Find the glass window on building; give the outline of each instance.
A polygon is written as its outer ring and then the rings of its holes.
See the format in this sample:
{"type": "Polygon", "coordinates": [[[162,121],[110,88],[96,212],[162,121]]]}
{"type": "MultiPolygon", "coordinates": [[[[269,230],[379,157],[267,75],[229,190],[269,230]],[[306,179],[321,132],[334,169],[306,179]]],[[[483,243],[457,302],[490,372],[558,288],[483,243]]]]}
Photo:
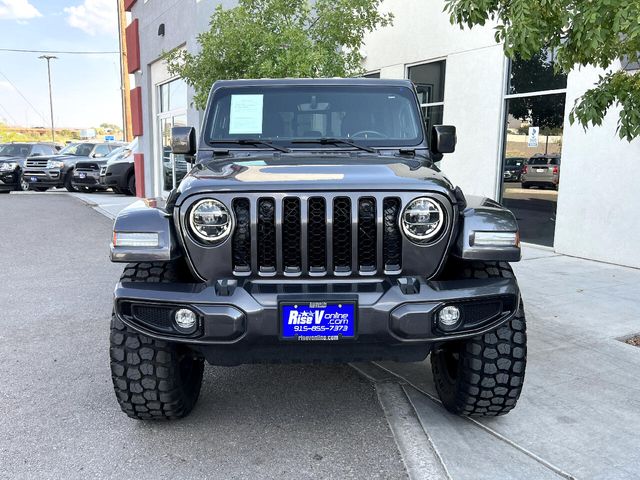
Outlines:
{"type": "Polygon", "coordinates": [[[446,64],[445,60],[409,67],[408,72],[408,78],[413,81],[416,86],[424,117],[426,126],[427,134],[430,138],[432,126],[442,124],[443,120],[444,94],[446,64]]]}
{"type": "Polygon", "coordinates": [[[174,126],[187,126],[187,111],[188,101],[186,84],[181,78],[158,86],[158,99],[159,111],[157,115],[158,147],[158,157],[161,164],[162,180],[163,189],[168,191],[176,187],[188,171],[189,167],[188,163],[183,155],[174,156],[175,166],[172,162],[171,147],[171,131],[174,126]]]}
{"type": "Polygon", "coordinates": [[[553,246],[554,239],[557,201],[561,175],[562,147],[567,76],[555,73],[553,52],[542,52],[528,60],[516,59],[510,62],[509,85],[505,98],[507,115],[506,119],[503,167],[502,203],[514,213],[519,223],[522,241],[547,246],[553,246]]]}

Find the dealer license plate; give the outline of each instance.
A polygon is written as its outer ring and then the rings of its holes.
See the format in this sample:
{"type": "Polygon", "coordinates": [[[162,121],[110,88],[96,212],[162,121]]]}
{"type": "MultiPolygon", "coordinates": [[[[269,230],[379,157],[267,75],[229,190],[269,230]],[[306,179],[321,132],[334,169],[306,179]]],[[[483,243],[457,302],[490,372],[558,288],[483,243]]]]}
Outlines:
{"type": "Polygon", "coordinates": [[[333,341],[355,337],[356,315],[356,302],[333,302],[313,301],[311,302],[288,302],[280,304],[281,319],[282,323],[281,337],[286,340],[311,341],[333,341]]]}
{"type": "Polygon", "coordinates": [[[81,179],[85,179],[87,176],[88,175],[84,172],[78,172],[78,177],[81,179]]]}
{"type": "Polygon", "coordinates": [[[38,178],[36,177],[32,177],[34,176],[30,177],[30,182],[37,182],[38,180],[38,178]]]}
{"type": "Polygon", "coordinates": [[[548,170],[544,169],[536,169],[536,172],[539,173],[544,173],[548,170]]]}

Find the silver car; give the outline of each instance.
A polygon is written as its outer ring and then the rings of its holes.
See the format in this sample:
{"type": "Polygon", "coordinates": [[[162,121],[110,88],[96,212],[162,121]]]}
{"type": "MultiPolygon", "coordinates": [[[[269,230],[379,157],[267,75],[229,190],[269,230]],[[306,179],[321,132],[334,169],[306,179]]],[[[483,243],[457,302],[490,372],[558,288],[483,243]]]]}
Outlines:
{"type": "Polygon", "coordinates": [[[550,187],[556,190],[558,189],[560,173],[560,156],[554,155],[539,155],[529,159],[523,168],[521,178],[521,187],[526,189],[532,186],[545,187],[550,187]]]}

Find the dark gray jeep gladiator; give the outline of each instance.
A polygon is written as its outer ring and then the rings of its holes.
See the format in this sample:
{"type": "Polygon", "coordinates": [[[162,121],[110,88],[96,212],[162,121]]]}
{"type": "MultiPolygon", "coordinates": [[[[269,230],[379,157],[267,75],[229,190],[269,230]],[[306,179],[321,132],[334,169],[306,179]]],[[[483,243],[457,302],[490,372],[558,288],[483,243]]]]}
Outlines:
{"type": "Polygon", "coordinates": [[[187,416],[200,394],[204,363],[229,366],[257,362],[356,362],[377,361],[420,362],[431,354],[431,368],[438,393],[446,409],[461,415],[489,416],[505,414],[515,407],[523,385],[526,359],[525,317],[519,288],[509,263],[521,259],[518,226],[513,214],[491,199],[463,195],[439,170],[434,163],[455,150],[456,132],[452,126],[435,126],[428,139],[413,83],[401,80],[331,79],[301,80],[218,81],[213,85],[197,146],[193,127],[173,128],[172,153],[196,157],[195,166],[165,201],[141,200],[122,212],[115,221],[111,251],[111,261],[128,263],[115,290],[110,339],[111,372],[118,403],[128,416],[139,419],[172,419],[187,416]]]}

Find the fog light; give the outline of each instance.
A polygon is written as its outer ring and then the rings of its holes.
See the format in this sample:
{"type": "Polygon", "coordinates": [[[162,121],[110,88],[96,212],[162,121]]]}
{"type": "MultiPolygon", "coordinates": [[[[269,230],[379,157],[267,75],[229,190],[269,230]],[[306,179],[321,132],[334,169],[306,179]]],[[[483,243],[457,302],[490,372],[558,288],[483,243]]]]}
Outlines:
{"type": "Polygon", "coordinates": [[[450,330],[457,326],[460,319],[461,313],[458,307],[454,306],[446,306],[441,309],[438,315],[438,324],[441,329],[446,330],[450,330]]]}
{"type": "Polygon", "coordinates": [[[174,318],[176,325],[180,328],[184,330],[189,330],[193,329],[196,324],[197,318],[196,314],[192,311],[188,309],[179,309],[175,314],[174,318]]]}

